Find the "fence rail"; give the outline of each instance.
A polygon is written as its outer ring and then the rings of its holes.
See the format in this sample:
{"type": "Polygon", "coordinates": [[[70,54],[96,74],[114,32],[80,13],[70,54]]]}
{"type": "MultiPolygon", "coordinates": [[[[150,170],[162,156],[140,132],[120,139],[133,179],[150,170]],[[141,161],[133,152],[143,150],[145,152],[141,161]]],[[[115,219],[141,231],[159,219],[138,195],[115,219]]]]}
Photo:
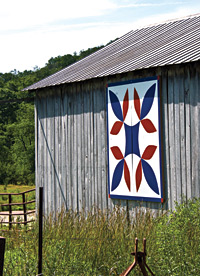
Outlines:
{"type": "Polygon", "coordinates": [[[35,203],[35,200],[26,201],[25,194],[35,191],[35,188],[23,192],[17,193],[0,193],[0,196],[8,196],[8,202],[10,203],[1,204],[0,206],[3,207],[8,206],[9,208],[8,212],[0,212],[0,216],[8,216],[9,220],[10,221],[1,221],[1,225],[4,224],[9,224],[9,229],[11,229],[13,224],[22,224],[26,225],[31,222],[35,221],[35,219],[28,220],[28,215],[35,213],[35,210],[33,210],[27,211],[27,205],[33,203],[35,203]],[[19,196],[21,195],[22,197],[22,202],[12,202],[12,196],[19,196]],[[23,212],[21,213],[18,212],[20,211],[12,210],[13,205],[14,206],[19,206],[22,205],[23,207],[23,212]],[[13,216],[23,216],[24,220],[22,221],[15,221],[11,218],[13,218],[13,216]]]}

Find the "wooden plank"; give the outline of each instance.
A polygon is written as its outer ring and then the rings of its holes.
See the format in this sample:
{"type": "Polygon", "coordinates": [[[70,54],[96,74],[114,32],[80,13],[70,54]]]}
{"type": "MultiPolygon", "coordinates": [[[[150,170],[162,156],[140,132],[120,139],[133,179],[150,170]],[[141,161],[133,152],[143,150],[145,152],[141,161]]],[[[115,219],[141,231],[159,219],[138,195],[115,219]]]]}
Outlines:
{"type": "MultiPolygon", "coordinates": [[[[35,203],[35,200],[33,200],[25,202],[15,203],[11,203],[10,199],[9,202],[10,203],[2,204],[0,205],[3,206],[15,206],[16,205],[17,206],[24,205],[32,203],[35,203]]],[[[11,195],[8,197],[11,198],[11,195]]]]}
{"type": "Polygon", "coordinates": [[[94,90],[93,83],[91,83],[90,90],[91,88],[91,93],[90,110],[91,110],[90,117],[90,131],[91,137],[90,135],[90,140],[91,148],[90,146],[91,154],[91,160],[90,158],[91,169],[90,174],[91,172],[91,197],[92,205],[90,206],[94,206],[96,205],[95,196],[95,165],[94,167],[95,158],[94,154],[95,150],[95,145],[94,128],[94,90]]]}
{"type": "Polygon", "coordinates": [[[91,207],[90,206],[90,190],[91,190],[89,178],[89,147],[90,141],[89,128],[88,123],[89,125],[89,113],[90,115],[89,108],[89,101],[90,95],[89,97],[90,92],[86,90],[85,86],[84,85],[83,92],[83,109],[84,107],[83,116],[83,120],[84,138],[84,149],[83,153],[84,163],[84,175],[81,176],[83,177],[82,181],[84,181],[84,186],[83,190],[84,198],[84,206],[86,213],[88,213],[91,207]]]}
{"type": "Polygon", "coordinates": [[[77,112],[77,108],[76,101],[78,100],[77,97],[76,90],[76,86],[74,83],[73,88],[73,103],[72,101],[73,107],[73,122],[72,126],[73,128],[72,132],[73,134],[72,139],[73,143],[72,146],[73,150],[72,155],[72,172],[73,170],[72,178],[73,196],[73,211],[78,211],[78,203],[77,184],[77,140],[78,136],[77,129],[76,124],[77,126],[77,118],[76,116],[77,112]]]}
{"type": "Polygon", "coordinates": [[[64,118],[63,118],[65,129],[63,133],[64,133],[65,139],[65,149],[64,147],[65,153],[65,160],[63,160],[63,168],[65,176],[65,188],[67,207],[66,206],[67,210],[70,208],[71,196],[71,192],[69,180],[69,140],[68,130],[69,126],[69,116],[70,118],[69,111],[70,113],[69,108],[70,90],[68,84],[63,91],[64,95],[64,101],[63,99],[64,105],[64,118]]]}
{"type": "Polygon", "coordinates": [[[51,211],[52,206],[51,193],[52,195],[51,186],[52,175],[51,162],[51,134],[52,136],[51,129],[51,116],[50,111],[51,113],[50,102],[50,97],[49,93],[47,93],[46,100],[47,109],[46,112],[46,121],[47,119],[46,127],[46,131],[47,141],[46,148],[47,146],[46,152],[47,150],[46,157],[46,164],[47,176],[47,180],[46,187],[48,187],[47,191],[43,191],[46,192],[48,200],[47,198],[48,211],[45,212],[48,216],[51,211]]]}
{"type": "MultiPolygon", "coordinates": [[[[14,211],[12,212],[12,216],[17,216],[26,214],[27,215],[31,214],[36,212],[36,210],[30,210],[32,211],[27,211],[25,214],[24,212],[19,214],[18,211],[14,211]]],[[[0,212],[0,216],[9,216],[9,211],[8,213],[4,212],[0,212]]]]}
{"type": "MultiPolygon", "coordinates": [[[[12,203],[12,198],[10,194],[9,196],[9,205],[8,203],[9,209],[9,223],[13,222],[12,221],[12,205],[11,201],[12,203]]],[[[11,224],[9,224],[9,230],[11,230],[11,224]]]]}
{"type": "Polygon", "coordinates": [[[77,133],[77,197],[78,211],[82,211],[83,204],[82,199],[83,201],[83,193],[82,188],[83,190],[82,175],[83,158],[82,151],[82,141],[84,138],[85,134],[83,129],[82,120],[83,113],[82,106],[82,97],[81,88],[80,84],[77,84],[77,88],[76,95],[77,96],[76,101],[77,110],[76,117],[77,121],[76,125],[77,133]]]}
{"type": "Polygon", "coordinates": [[[86,133],[84,121],[85,118],[84,113],[85,112],[84,105],[84,99],[85,91],[84,86],[81,82],[81,117],[80,115],[81,123],[81,133],[83,134],[81,137],[81,157],[82,155],[81,162],[81,188],[82,186],[81,193],[82,193],[81,196],[82,203],[81,201],[82,207],[83,212],[85,212],[86,206],[86,200],[85,189],[86,191],[85,175],[86,171],[85,162],[86,140],[87,138],[86,133]]]}
{"type": "Polygon", "coordinates": [[[62,87],[60,87],[60,134],[59,132],[60,138],[60,146],[59,150],[60,150],[59,160],[59,164],[60,182],[62,192],[61,195],[60,209],[61,211],[66,210],[66,198],[65,179],[65,174],[63,168],[63,160],[65,160],[65,137],[64,132],[65,134],[64,116],[64,99],[62,87]]]}
{"type": "Polygon", "coordinates": [[[175,157],[175,161],[176,185],[176,197],[177,195],[176,202],[177,200],[180,204],[182,197],[182,192],[181,173],[181,163],[180,156],[181,158],[180,149],[180,122],[181,118],[180,117],[180,113],[179,109],[180,103],[179,97],[180,93],[180,87],[181,79],[179,69],[175,71],[174,80],[174,126],[175,136],[174,134],[175,144],[175,153],[174,151],[175,157]]]}
{"type": "Polygon", "coordinates": [[[198,189],[199,185],[198,178],[198,157],[199,159],[198,153],[198,149],[200,145],[198,142],[198,136],[199,130],[197,127],[199,118],[198,115],[198,80],[196,72],[196,67],[195,69],[194,67],[190,69],[191,74],[190,77],[190,87],[189,85],[190,93],[190,120],[191,126],[190,131],[191,129],[191,136],[190,134],[191,140],[191,177],[192,175],[191,184],[191,196],[194,197],[198,197],[199,194],[198,189]]]}
{"type": "Polygon", "coordinates": [[[93,146],[93,155],[94,157],[93,162],[94,172],[93,170],[94,176],[93,175],[94,185],[94,203],[96,207],[99,207],[98,196],[99,191],[98,188],[98,139],[97,133],[98,125],[98,120],[97,115],[98,117],[97,110],[97,105],[98,105],[96,93],[97,93],[96,89],[96,85],[94,83],[93,98],[93,115],[94,119],[93,124],[94,145],[93,146]]]}
{"type": "MultiPolygon", "coordinates": [[[[46,128],[45,130],[46,124],[46,102],[44,98],[42,96],[42,100],[41,103],[42,109],[40,113],[41,116],[40,119],[41,135],[42,143],[40,151],[41,159],[40,158],[41,162],[40,165],[42,172],[41,183],[41,187],[43,187],[45,186],[46,178],[46,170],[45,166],[46,162],[46,140],[45,142],[46,134],[46,128]]],[[[46,212],[47,208],[47,195],[48,194],[44,193],[44,209],[46,212]]]]}
{"type": "Polygon", "coordinates": [[[189,97],[190,91],[189,85],[190,81],[190,77],[188,69],[185,69],[185,80],[184,84],[185,96],[185,121],[186,131],[185,135],[186,139],[186,168],[187,186],[187,190],[186,197],[187,199],[191,198],[192,191],[191,190],[191,141],[190,132],[191,134],[190,127],[190,95],[189,97]]]}
{"type": "Polygon", "coordinates": [[[54,197],[55,203],[54,201],[55,207],[55,212],[56,214],[59,210],[60,212],[61,194],[62,190],[61,192],[60,177],[60,163],[59,161],[61,152],[60,145],[60,92],[57,88],[55,99],[55,115],[54,119],[55,123],[55,160],[54,158],[55,182],[54,197]]]}
{"type": "Polygon", "coordinates": [[[90,211],[91,207],[91,201],[90,203],[91,197],[91,190],[92,186],[90,180],[90,153],[90,123],[90,104],[89,106],[90,98],[90,87],[86,84],[87,85],[82,85],[82,96],[81,94],[82,100],[82,108],[83,112],[82,117],[82,129],[83,133],[82,142],[82,171],[81,175],[82,183],[83,203],[83,207],[86,212],[90,211]]]}
{"type": "Polygon", "coordinates": [[[169,158],[170,170],[170,184],[171,182],[170,189],[170,193],[169,195],[171,199],[171,206],[173,210],[175,206],[175,201],[177,200],[176,187],[177,184],[176,179],[176,175],[175,158],[175,154],[174,156],[175,150],[175,140],[174,135],[175,129],[174,131],[175,125],[174,127],[175,122],[174,113],[174,72],[171,70],[169,70],[168,77],[168,117],[169,139],[169,150],[170,156],[169,154],[170,160],[169,158]]]}
{"type": "Polygon", "coordinates": [[[67,174],[67,200],[69,208],[72,208],[73,204],[72,182],[72,151],[73,151],[72,147],[73,135],[72,131],[73,115],[73,110],[72,103],[73,99],[72,94],[72,86],[69,86],[67,92],[67,115],[66,113],[67,119],[66,117],[67,121],[67,146],[66,144],[67,155],[66,162],[67,162],[66,166],[67,174]]]}
{"type": "Polygon", "coordinates": [[[96,166],[97,174],[97,192],[98,190],[97,197],[98,207],[101,211],[102,209],[102,171],[101,173],[102,167],[102,158],[105,158],[105,156],[102,156],[102,138],[101,140],[102,130],[103,132],[101,125],[102,123],[101,118],[102,100],[102,94],[99,87],[98,83],[96,83],[96,92],[95,90],[96,104],[96,140],[97,146],[96,144],[97,152],[97,159],[96,157],[97,162],[96,166]]]}
{"type": "Polygon", "coordinates": [[[48,164],[50,171],[50,176],[49,180],[50,188],[48,192],[49,196],[49,200],[51,203],[49,210],[49,213],[51,213],[55,214],[55,189],[56,191],[55,184],[55,168],[54,170],[55,162],[55,121],[54,123],[55,109],[54,100],[55,100],[53,96],[49,96],[48,101],[48,114],[50,123],[49,123],[48,127],[49,135],[50,135],[49,140],[49,164],[48,164]]]}
{"type": "MultiPolygon", "coordinates": [[[[42,101],[43,105],[42,106],[42,115],[41,126],[43,138],[43,146],[41,154],[43,155],[43,162],[41,165],[42,169],[44,173],[43,178],[43,187],[46,187],[48,184],[48,172],[47,168],[48,152],[48,145],[47,126],[47,105],[46,98],[43,98],[42,101]]],[[[46,188],[44,188],[44,212],[47,213],[48,213],[49,204],[48,203],[48,192],[46,188]]]]}
{"type": "Polygon", "coordinates": [[[92,86],[90,85],[88,85],[89,96],[88,101],[88,121],[87,125],[88,131],[88,170],[88,176],[89,202],[88,207],[91,208],[94,204],[94,195],[93,176],[93,127],[92,129],[93,123],[93,108],[92,110],[93,104],[93,93],[92,86]]]}
{"type": "Polygon", "coordinates": [[[185,118],[185,101],[184,82],[184,68],[180,68],[179,71],[180,78],[179,79],[179,102],[180,122],[180,149],[181,171],[180,173],[182,190],[182,194],[183,198],[185,196],[186,198],[187,190],[187,186],[186,169],[187,171],[186,164],[186,139],[185,130],[186,132],[185,125],[186,125],[185,118]]]}
{"type": "Polygon", "coordinates": [[[100,82],[100,88],[102,100],[101,120],[101,138],[100,138],[102,142],[102,156],[101,160],[102,164],[101,172],[102,186],[102,209],[105,210],[108,208],[108,186],[107,167],[107,132],[106,113],[106,83],[104,82],[100,82]]]}
{"type": "MultiPolygon", "coordinates": [[[[105,131],[106,135],[106,173],[107,171],[106,175],[107,189],[107,200],[108,208],[111,212],[112,211],[114,207],[113,201],[110,197],[109,199],[108,183],[108,151],[107,136],[107,130],[108,126],[107,121],[107,110],[106,111],[106,119],[105,117],[106,123],[106,133],[105,131]]],[[[105,79],[105,84],[107,88],[107,84],[110,82],[111,82],[109,77],[108,77],[106,78],[105,79]]],[[[107,93],[106,95],[106,104],[108,100],[107,97],[107,93]]],[[[107,109],[107,105],[106,108],[107,109]]]]}
{"type": "Polygon", "coordinates": [[[61,97],[60,112],[60,116],[61,124],[60,122],[61,132],[60,131],[61,139],[61,144],[60,148],[61,152],[60,161],[60,174],[61,176],[60,181],[62,189],[61,204],[61,210],[67,210],[67,203],[66,184],[66,115],[65,117],[66,112],[65,99],[65,94],[63,90],[63,88],[61,88],[61,97]]]}
{"type": "Polygon", "coordinates": [[[169,120],[168,109],[168,77],[167,70],[162,69],[164,70],[162,72],[161,81],[160,102],[162,119],[161,124],[161,129],[162,133],[161,134],[163,138],[162,141],[162,148],[163,168],[163,181],[164,197],[166,209],[167,208],[171,207],[171,189],[170,168],[170,164],[169,159],[170,161],[169,152],[169,123],[168,118],[169,120]]]}
{"type": "Polygon", "coordinates": [[[104,144],[105,136],[105,122],[103,117],[103,113],[105,109],[104,98],[104,94],[103,96],[104,90],[103,91],[102,88],[101,83],[97,82],[96,83],[95,95],[96,99],[96,112],[95,110],[96,116],[96,134],[97,140],[96,138],[97,148],[97,159],[96,157],[97,163],[96,167],[97,171],[97,185],[98,195],[97,193],[98,207],[99,209],[103,210],[103,200],[104,202],[103,192],[104,188],[102,174],[104,174],[104,166],[103,164],[106,157],[105,150],[105,142],[104,144]]]}
{"type": "Polygon", "coordinates": [[[63,98],[62,89],[60,88],[58,95],[57,93],[58,101],[58,117],[57,115],[58,123],[58,127],[57,134],[58,132],[57,141],[57,145],[58,143],[57,150],[57,183],[58,199],[58,203],[57,210],[60,212],[64,206],[66,209],[66,191],[64,182],[63,167],[63,162],[62,162],[65,158],[65,150],[64,139],[65,141],[63,134],[64,130],[63,119],[63,98]]]}
{"type": "Polygon", "coordinates": [[[67,142],[68,135],[67,137],[67,127],[68,122],[67,118],[68,102],[68,97],[67,88],[63,88],[62,95],[62,152],[63,150],[62,158],[62,162],[61,160],[62,166],[62,173],[61,171],[62,179],[62,183],[63,191],[65,198],[65,202],[63,202],[64,206],[61,206],[67,210],[68,210],[69,206],[68,184],[68,180],[67,176],[68,174],[67,169],[68,171],[67,163],[68,165],[67,157],[68,153],[67,144],[68,140],[67,142]],[[66,89],[66,93],[65,91],[66,89]]]}
{"type": "Polygon", "coordinates": [[[74,103],[73,105],[74,99],[74,88],[75,87],[71,86],[71,90],[70,105],[70,114],[68,126],[69,126],[68,132],[69,138],[69,160],[70,172],[69,170],[71,193],[71,209],[74,210],[74,200],[75,202],[74,193],[74,181],[73,177],[74,171],[74,155],[73,157],[74,151],[74,114],[74,103]]]}
{"type": "MultiPolygon", "coordinates": [[[[198,112],[198,122],[197,126],[198,130],[198,141],[197,145],[200,145],[200,70],[199,66],[196,66],[197,73],[196,71],[198,82],[197,81],[198,91],[198,102],[197,106],[198,112]]],[[[198,196],[196,197],[200,197],[200,147],[198,147],[198,167],[197,174],[198,172],[197,183],[197,192],[198,196]]]]}

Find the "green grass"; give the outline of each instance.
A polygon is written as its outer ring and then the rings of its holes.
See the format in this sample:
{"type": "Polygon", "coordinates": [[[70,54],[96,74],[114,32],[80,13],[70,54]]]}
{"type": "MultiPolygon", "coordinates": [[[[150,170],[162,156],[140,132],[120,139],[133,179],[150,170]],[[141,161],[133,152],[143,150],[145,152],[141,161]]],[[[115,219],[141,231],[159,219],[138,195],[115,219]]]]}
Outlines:
{"type": "MultiPolygon", "coordinates": [[[[128,220],[125,212],[121,212],[116,208],[113,212],[109,212],[104,213],[98,210],[94,210],[88,214],[87,218],[82,214],[78,214],[71,212],[59,214],[55,221],[50,217],[45,219],[43,250],[43,272],[45,276],[53,276],[82,275],[87,276],[120,275],[133,261],[133,257],[129,254],[134,251],[134,241],[137,236],[139,240],[139,250],[142,250],[142,240],[145,236],[147,240],[147,263],[156,276],[168,276],[200,275],[200,200],[195,199],[177,206],[176,211],[161,215],[157,217],[150,211],[145,212],[140,208],[136,209],[135,216],[128,220]]],[[[23,275],[37,275],[38,235],[38,226],[36,222],[31,231],[8,232],[0,234],[6,237],[6,247],[4,269],[4,275],[8,276],[23,275]]],[[[137,268],[129,275],[142,275],[137,268]]]]}
{"type": "MultiPolygon", "coordinates": [[[[35,186],[14,185],[10,185],[4,186],[4,185],[0,185],[0,193],[20,193],[35,188],[35,186]]],[[[26,201],[30,201],[35,199],[35,193],[34,191],[26,194],[25,193],[25,197],[26,201]]],[[[13,195],[12,198],[12,202],[14,203],[18,203],[22,202],[22,195],[13,195]]],[[[0,195],[0,205],[8,203],[8,196],[6,195],[0,195]]],[[[20,206],[14,206],[13,205],[12,210],[23,210],[23,206],[22,205],[20,206]]],[[[30,210],[35,209],[35,205],[36,204],[32,203],[26,206],[30,210]]],[[[0,211],[8,211],[8,206],[0,206],[0,211]]]]}
{"type": "Polygon", "coordinates": [[[0,185],[0,193],[18,193],[23,192],[29,190],[33,188],[35,188],[35,186],[18,185],[12,185],[10,184],[6,186],[2,185],[0,185]]]}

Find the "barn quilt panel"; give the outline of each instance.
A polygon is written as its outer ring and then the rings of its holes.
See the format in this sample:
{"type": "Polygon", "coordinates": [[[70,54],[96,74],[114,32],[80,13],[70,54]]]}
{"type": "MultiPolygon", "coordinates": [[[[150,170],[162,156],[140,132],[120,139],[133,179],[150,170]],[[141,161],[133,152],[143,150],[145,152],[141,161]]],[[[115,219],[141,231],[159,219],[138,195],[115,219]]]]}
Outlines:
{"type": "Polygon", "coordinates": [[[150,78],[110,84],[107,87],[107,126],[108,148],[108,189],[110,198],[128,199],[150,201],[163,202],[161,151],[160,122],[160,105],[159,82],[159,76],[150,78]]]}

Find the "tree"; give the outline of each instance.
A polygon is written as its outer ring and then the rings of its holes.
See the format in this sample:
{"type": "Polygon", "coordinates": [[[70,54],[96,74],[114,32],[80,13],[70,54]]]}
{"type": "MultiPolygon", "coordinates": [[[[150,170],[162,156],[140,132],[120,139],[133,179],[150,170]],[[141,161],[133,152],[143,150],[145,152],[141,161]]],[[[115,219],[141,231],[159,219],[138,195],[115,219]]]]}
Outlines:
{"type": "Polygon", "coordinates": [[[0,148],[1,152],[0,159],[0,183],[5,185],[10,183],[17,184],[34,184],[35,157],[34,140],[34,108],[33,103],[29,103],[21,102],[20,104],[21,99],[33,96],[33,94],[27,91],[22,91],[22,89],[60,70],[98,50],[104,46],[100,46],[98,47],[90,48],[86,50],[82,50],[78,55],[75,51],[73,55],[69,54],[50,58],[44,67],[42,68],[35,67],[32,71],[25,70],[23,73],[16,70],[4,74],[0,73],[0,148]]]}
{"type": "Polygon", "coordinates": [[[10,148],[10,153],[12,157],[12,165],[14,168],[12,171],[12,177],[7,171],[7,175],[10,183],[14,181],[13,176],[18,183],[22,183],[27,185],[34,184],[35,157],[34,150],[34,114],[33,110],[34,110],[33,104],[23,103],[20,104],[20,107],[16,114],[17,115],[16,122],[7,126],[7,133],[12,139],[12,145],[10,148]]]}

